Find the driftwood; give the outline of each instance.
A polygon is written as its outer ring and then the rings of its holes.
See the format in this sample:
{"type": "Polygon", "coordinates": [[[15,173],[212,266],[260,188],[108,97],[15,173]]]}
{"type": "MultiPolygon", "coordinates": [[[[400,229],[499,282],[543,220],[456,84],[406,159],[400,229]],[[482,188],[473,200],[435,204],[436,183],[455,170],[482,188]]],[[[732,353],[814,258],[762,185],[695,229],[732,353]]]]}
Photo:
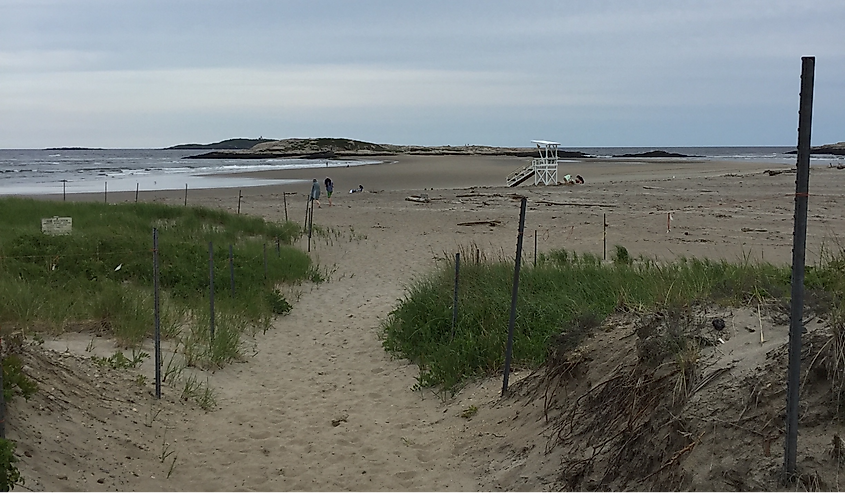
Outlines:
{"type": "Polygon", "coordinates": [[[744,227],[740,229],[743,232],[767,232],[767,230],[765,229],[752,228],[744,227]]]}
{"type": "Polygon", "coordinates": [[[502,197],[502,194],[496,193],[489,194],[479,193],[473,193],[471,194],[466,194],[456,195],[456,198],[463,198],[484,197],[502,197]]]}
{"type": "Polygon", "coordinates": [[[569,202],[555,202],[543,200],[539,200],[535,203],[541,204],[563,206],[572,206],[595,207],[616,207],[616,204],[585,203],[569,202]]]}
{"type": "Polygon", "coordinates": [[[459,223],[456,225],[461,226],[485,225],[493,227],[497,226],[501,224],[501,220],[487,220],[483,221],[476,221],[459,223]]]}
{"type": "Polygon", "coordinates": [[[763,173],[770,175],[768,176],[774,176],[779,175],[783,173],[795,173],[798,171],[795,169],[781,169],[779,170],[767,170],[763,173]]]}
{"type": "Polygon", "coordinates": [[[410,196],[405,198],[406,201],[418,202],[419,203],[429,203],[430,199],[428,195],[427,194],[423,194],[419,196],[410,196]]]}

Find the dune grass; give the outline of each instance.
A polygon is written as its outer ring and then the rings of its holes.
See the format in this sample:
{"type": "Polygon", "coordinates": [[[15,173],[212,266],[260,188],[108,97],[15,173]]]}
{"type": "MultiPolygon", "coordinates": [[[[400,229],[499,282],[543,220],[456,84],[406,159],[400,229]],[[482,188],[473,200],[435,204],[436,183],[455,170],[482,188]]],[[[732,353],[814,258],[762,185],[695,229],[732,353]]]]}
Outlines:
{"type": "MultiPolygon", "coordinates": [[[[512,359],[517,367],[536,367],[545,361],[551,345],[573,347],[614,311],[682,310],[698,304],[716,303],[727,306],[738,306],[756,299],[789,301],[791,268],[764,263],[715,261],[704,259],[684,258],[668,263],[641,258],[633,261],[623,247],[617,247],[613,262],[603,262],[597,256],[560,250],[541,255],[536,267],[522,263],[512,359]]],[[[512,259],[483,259],[479,262],[461,262],[457,321],[453,335],[452,316],[454,285],[454,260],[445,256],[436,271],[414,282],[381,327],[383,346],[394,355],[406,358],[419,365],[418,387],[437,387],[453,393],[468,379],[502,371],[509,318],[514,268],[512,259]]],[[[808,269],[806,285],[809,298],[824,293],[845,293],[845,256],[840,255],[839,259],[808,269]]]]}
{"type": "Polygon", "coordinates": [[[178,207],[155,204],[116,204],[48,202],[17,198],[0,199],[0,286],[0,326],[4,331],[46,331],[57,333],[66,330],[88,329],[113,335],[123,346],[132,347],[151,336],[154,328],[153,263],[152,228],[158,229],[159,284],[162,330],[164,337],[208,343],[206,350],[195,349],[197,363],[222,364],[237,356],[240,335],[247,331],[266,330],[273,316],[291,308],[276,286],[320,277],[306,254],[290,245],[302,234],[298,223],[271,223],[262,219],[196,207],[178,207]],[[215,340],[198,335],[209,327],[209,243],[213,244],[216,331],[215,340]],[[41,219],[55,216],[73,217],[73,234],[52,236],[41,232],[41,219]],[[233,246],[235,289],[231,291],[229,245],[233,246]]]}

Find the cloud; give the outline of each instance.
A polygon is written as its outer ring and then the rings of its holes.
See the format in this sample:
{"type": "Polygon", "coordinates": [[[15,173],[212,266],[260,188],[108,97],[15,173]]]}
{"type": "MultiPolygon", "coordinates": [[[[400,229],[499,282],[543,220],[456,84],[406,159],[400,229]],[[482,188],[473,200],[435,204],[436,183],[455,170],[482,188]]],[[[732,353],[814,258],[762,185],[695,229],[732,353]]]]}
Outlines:
{"type": "Polygon", "coordinates": [[[225,138],[245,131],[276,135],[341,132],[372,140],[420,134],[416,142],[448,137],[467,144],[476,136],[505,138],[519,128],[531,128],[531,134],[581,134],[595,142],[597,132],[612,145],[614,138],[657,140],[675,129],[688,129],[690,145],[699,137],[761,140],[762,135],[793,136],[801,55],[817,55],[817,115],[824,121],[840,121],[845,104],[845,47],[839,30],[845,19],[845,2],[829,0],[728,0],[671,2],[603,0],[587,2],[466,0],[413,3],[382,0],[340,1],[190,0],[146,1],[81,0],[75,1],[0,1],[0,147],[26,139],[25,128],[48,146],[66,135],[137,142],[161,139],[164,129],[176,133],[165,142],[225,138]],[[695,126],[695,121],[720,127],[708,134],[695,126]]]}

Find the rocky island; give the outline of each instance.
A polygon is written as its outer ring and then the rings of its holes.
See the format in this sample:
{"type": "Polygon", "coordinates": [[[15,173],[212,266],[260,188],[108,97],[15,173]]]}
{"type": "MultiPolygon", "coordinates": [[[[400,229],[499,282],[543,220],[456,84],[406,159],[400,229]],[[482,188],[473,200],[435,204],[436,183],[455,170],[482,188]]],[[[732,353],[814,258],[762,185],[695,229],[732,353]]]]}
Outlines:
{"type": "MultiPolygon", "coordinates": [[[[260,159],[285,158],[326,159],[360,157],[393,156],[401,154],[433,156],[486,155],[525,157],[537,156],[536,148],[501,147],[468,145],[464,146],[425,146],[378,144],[343,138],[290,138],[286,139],[260,142],[247,149],[237,149],[216,147],[214,151],[187,157],[185,159],[260,159]]],[[[561,158],[581,158],[591,157],[579,151],[558,151],[561,158]]]]}
{"type": "Polygon", "coordinates": [[[641,153],[625,154],[615,156],[613,157],[634,158],[681,158],[692,157],[684,154],[670,152],[662,150],[654,150],[650,151],[641,153]]]}

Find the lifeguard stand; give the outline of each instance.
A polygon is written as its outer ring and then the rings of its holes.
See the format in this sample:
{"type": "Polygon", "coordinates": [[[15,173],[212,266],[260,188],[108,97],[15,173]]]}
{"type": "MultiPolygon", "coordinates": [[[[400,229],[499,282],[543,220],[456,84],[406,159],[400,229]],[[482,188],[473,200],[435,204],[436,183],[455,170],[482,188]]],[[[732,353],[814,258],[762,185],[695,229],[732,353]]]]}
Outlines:
{"type": "Polygon", "coordinates": [[[533,175],[535,186],[541,183],[544,185],[557,185],[558,181],[558,148],[560,143],[542,140],[532,140],[539,150],[540,157],[533,159],[531,164],[517,170],[507,177],[507,186],[511,187],[516,186],[528,179],[533,175]]]}

